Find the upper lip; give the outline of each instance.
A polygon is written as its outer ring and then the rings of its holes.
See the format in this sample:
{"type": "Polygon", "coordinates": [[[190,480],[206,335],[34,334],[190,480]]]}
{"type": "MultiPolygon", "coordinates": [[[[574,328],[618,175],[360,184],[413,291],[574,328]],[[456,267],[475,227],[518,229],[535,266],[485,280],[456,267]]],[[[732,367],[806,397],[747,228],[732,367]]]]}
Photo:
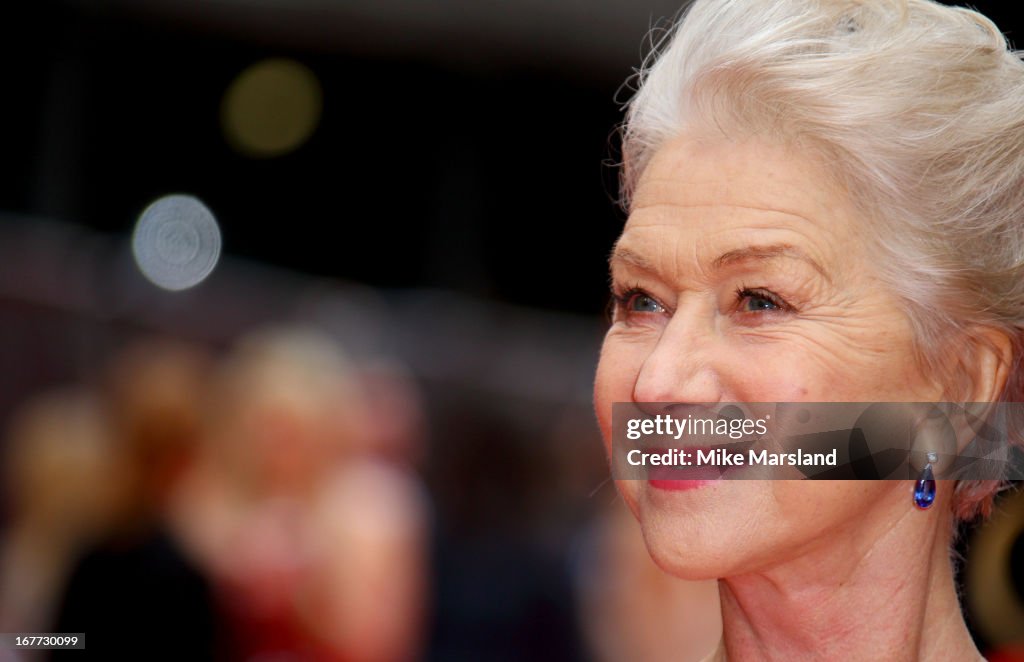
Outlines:
{"type": "Polygon", "coordinates": [[[718,449],[727,449],[731,451],[744,453],[764,439],[760,437],[736,440],[731,439],[715,444],[685,444],[671,438],[666,445],[666,440],[657,438],[651,439],[643,445],[642,449],[647,452],[656,453],[663,453],[670,450],[701,451],[710,451],[718,449]]]}

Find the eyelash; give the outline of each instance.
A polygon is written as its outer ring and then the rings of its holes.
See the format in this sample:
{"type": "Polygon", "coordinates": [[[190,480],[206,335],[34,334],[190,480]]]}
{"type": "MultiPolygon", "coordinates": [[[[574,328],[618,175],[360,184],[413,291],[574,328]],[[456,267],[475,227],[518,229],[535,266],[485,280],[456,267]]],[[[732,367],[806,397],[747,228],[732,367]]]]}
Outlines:
{"type": "MultiPolygon", "coordinates": [[[[621,291],[613,287],[609,304],[609,319],[612,319],[615,314],[626,312],[628,313],[628,306],[635,296],[645,296],[656,302],[658,301],[638,285],[634,285],[626,289],[621,291]]],[[[659,303],[662,308],[666,308],[659,303]]]]}
{"type": "MultiPolygon", "coordinates": [[[[773,304],[777,310],[770,312],[789,312],[794,309],[782,298],[773,292],[760,288],[750,288],[742,285],[735,291],[737,304],[741,303],[744,299],[750,297],[763,299],[773,304]]],[[[754,312],[752,311],[741,311],[744,312],[754,312]]]]}
{"type": "MultiPolygon", "coordinates": [[[[638,285],[634,285],[622,291],[612,289],[608,313],[609,320],[613,319],[615,314],[624,312],[629,313],[628,307],[634,296],[644,296],[649,298],[663,309],[669,310],[638,285]]],[[[765,312],[793,312],[793,307],[775,293],[764,289],[742,285],[735,290],[735,299],[737,307],[748,297],[763,299],[773,304],[777,309],[765,312]]],[[[753,314],[760,314],[753,311],[743,311],[738,312],[753,314]]]]}

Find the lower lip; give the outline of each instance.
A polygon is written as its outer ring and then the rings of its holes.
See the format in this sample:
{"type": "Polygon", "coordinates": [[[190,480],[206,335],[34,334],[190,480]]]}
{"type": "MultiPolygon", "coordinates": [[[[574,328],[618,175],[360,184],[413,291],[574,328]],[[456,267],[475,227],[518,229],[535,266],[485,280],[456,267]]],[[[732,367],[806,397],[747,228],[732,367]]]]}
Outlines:
{"type": "Polygon", "coordinates": [[[669,491],[682,491],[698,489],[713,484],[721,479],[722,473],[719,469],[711,467],[687,467],[682,469],[659,466],[649,468],[648,475],[648,483],[654,488],[669,491]]]}

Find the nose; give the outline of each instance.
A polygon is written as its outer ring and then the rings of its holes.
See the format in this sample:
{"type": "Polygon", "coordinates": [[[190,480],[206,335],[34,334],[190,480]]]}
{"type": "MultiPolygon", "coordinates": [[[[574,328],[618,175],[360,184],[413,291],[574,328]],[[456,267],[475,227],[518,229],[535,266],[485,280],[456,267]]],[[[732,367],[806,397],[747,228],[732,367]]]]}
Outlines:
{"type": "Polygon", "coordinates": [[[651,352],[642,363],[633,388],[633,401],[637,403],[716,403],[722,401],[722,385],[713,357],[714,335],[713,320],[701,317],[695,309],[686,310],[679,308],[674,314],[651,352]]]}

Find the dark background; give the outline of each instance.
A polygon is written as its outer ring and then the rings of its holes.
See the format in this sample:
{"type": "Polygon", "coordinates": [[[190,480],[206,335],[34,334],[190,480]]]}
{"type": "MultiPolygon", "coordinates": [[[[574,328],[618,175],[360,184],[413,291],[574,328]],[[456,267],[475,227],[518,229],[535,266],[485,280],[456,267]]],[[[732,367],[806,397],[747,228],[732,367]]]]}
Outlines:
{"type": "MultiPolygon", "coordinates": [[[[535,3],[510,3],[488,10],[454,0],[441,3],[358,3],[351,0],[248,3],[243,0],[200,3],[83,1],[7,3],[21,15],[5,22],[4,158],[0,164],[0,210],[46,216],[111,233],[128,233],[141,209],[157,196],[174,191],[191,191],[216,211],[228,252],[309,273],[388,287],[435,286],[540,308],[597,314],[605,299],[605,256],[624,218],[616,208],[615,129],[629,91],[619,88],[640,62],[645,32],[677,10],[669,0],[535,3]],[[225,88],[244,67],[264,57],[292,56],[310,67],[324,86],[324,116],[313,138],[297,151],[277,159],[249,159],[231,150],[221,135],[218,108],[225,88]]],[[[1019,26],[1010,3],[974,2],[1013,39],[1019,26]]]]}

